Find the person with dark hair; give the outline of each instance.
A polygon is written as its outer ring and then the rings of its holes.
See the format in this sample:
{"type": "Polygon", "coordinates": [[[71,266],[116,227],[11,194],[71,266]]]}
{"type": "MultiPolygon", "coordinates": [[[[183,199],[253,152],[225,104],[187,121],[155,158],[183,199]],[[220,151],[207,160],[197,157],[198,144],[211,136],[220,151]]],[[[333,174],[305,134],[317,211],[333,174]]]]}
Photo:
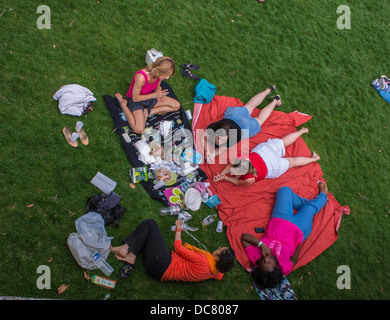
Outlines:
{"type": "Polygon", "coordinates": [[[252,270],[251,274],[258,286],[263,289],[276,287],[284,279],[282,278],[291,272],[298,259],[300,244],[310,235],[312,228],[313,218],[323,207],[327,202],[327,187],[324,181],[318,181],[319,194],[314,199],[310,200],[301,197],[294,193],[290,187],[282,187],[277,191],[276,198],[270,221],[265,232],[264,237],[260,240],[248,233],[243,233],[241,237],[241,243],[252,265],[252,270]]]}
{"type": "Polygon", "coordinates": [[[146,219],[135,230],[123,240],[123,245],[116,247],[111,246],[111,250],[117,259],[126,262],[120,273],[121,278],[126,278],[131,274],[135,267],[135,261],[139,254],[143,251],[143,262],[146,272],[155,279],[162,281],[185,281],[192,282],[210,279],[221,280],[226,272],[230,271],[234,265],[235,259],[235,253],[231,248],[225,247],[219,248],[212,253],[206,251],[187,244],[182,245],[181,236],[183,221],[176,219],[175,226],[175,238],[174,245],[175,251],[170,251],[166,245],[160,229],[156,221],[152,219],[146,219]]]}
{"type": "Polygon", "coordinates": [[[201,144],[204,150],[205,158],[207,162],[212,163],[217,155],[221,154],[229,148],[236,144],[241,140],[248,139],[259,133],[263,124],[269,117],[275,107],[280,107],[282,103],[280,96],[276,95],[271,103],[262,109],[257,117],[252,117],[251,115],[255,108],[260,105],[263,101],[271,92],[275,90],[275,86],[270,86],[270,87],[254,96],[242,107],[228,107],[225,112],[222,120],[213,123],[208,126],[201,138],[201,144]]]}

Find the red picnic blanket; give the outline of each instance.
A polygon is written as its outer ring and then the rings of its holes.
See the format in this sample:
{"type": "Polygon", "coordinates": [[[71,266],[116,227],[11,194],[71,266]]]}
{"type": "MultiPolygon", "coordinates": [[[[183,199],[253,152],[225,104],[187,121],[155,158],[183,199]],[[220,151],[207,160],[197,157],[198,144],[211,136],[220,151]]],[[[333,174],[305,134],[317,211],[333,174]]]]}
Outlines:
{"type": "MultiPolygon", "coordinates": [[[[242,233],[251,233],[260,240],[264,233],[255,233],[254,228],[259,227],[266,229],[269,222],[275,199],[276,191],[283,186],[288,186],[301,197],[312,199],[318,194],[318,179],[325,181],[320,165],[321,161],[304,166],[290,169],[278,179],[272,179],[260,180],[249,186],[236,186],[224,181],[216,183],[212,181],[213,176],[224,168],[226,164],[226,157],[232,153],[226,152],[224,156],[217,157],[214,164],[202,163],[201,168],[206,174],[210,183],[210,190],[220,198],[221,202],[217,207],[220,218],[227,227],[227,236],[240,264],[248,270],[250,266],[250,262],[243,249],[240,241],[242,233]]],[[[299,258],[294,270],[308,263],[334,243],[338,236],[338,230],[343,214],[350,214],[349,206],[341,206],[329,191],[327,204],[322,209],[314,218],[312,232],[301,246],[299,258]]],[[[295,132],[297,127],[310,120],[311,116],[298,112],[285,113],[276,109],[265,122],[262,127],[261,132],[249,140],[249,151],[259,144],[266,141],[270,138],[281,138],[290,133],[295,132]]],[[[202,131],[206,129],[208,125],[221,119],[227,107],[241,106],[245,105],[239,99],[225,96],[215,96],[209,104],[195,104],[193,115],[193,130],[195,139],[199,139],[202,131]]],[[[292,157],[301,156],[310,157],[312,153],[304,141],[304,135],[286,148],[286,157],[292,157]]],[[[248,144],[248,140],[239,142],[237,146],[238,150],[248,144]]],[[[253,111],[252,116],[257,116],[261,110],[258,108],[253,111]]]]}

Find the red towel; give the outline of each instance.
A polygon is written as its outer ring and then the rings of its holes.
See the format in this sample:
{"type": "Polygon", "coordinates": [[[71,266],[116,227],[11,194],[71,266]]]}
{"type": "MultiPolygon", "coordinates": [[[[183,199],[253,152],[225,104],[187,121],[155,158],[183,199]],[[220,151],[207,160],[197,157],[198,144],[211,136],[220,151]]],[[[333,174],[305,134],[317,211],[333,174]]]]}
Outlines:
{"type": "MultiPolygon", "coordinates": [[[[265,234],[255,234],[254,227],[260,227],[266,229],[268,224],[275,199],[276,191],[283,186],[288,186],[301,197],[312,199],[318,194],[318,179],[325,181],[320,165],[321,161],[304,166],[290,169],[280,177],[276,179],[261,180],[249,186],[236,186],[224,181],[215,184],[212,180],[213,176],[224,168],[226,164],[227,152],[224,156],[220,156],[225,164],[220,164],[217,157],[214,164],[201,164],[201,169],[207,174],[210,184],[210,190],[220,198],[221,204],[217,206],[220,218],[227,227],[227,236],[240,264],[246,269],[250,268],[250,263],[241,244],[241,233],[251,233],[259,239],[265,234]]],[[[349,206],[341,206],[331,193],[328,193],[328,202],[314,218],[312,232],[301,246],[299,258],[294,270],[308,263],[334,243],[338,236],[338,229],[343,214],[350,214],[349,206]]],[[[290,133],[295,132],[297,127],[310,120],[311,116],[296,111],[289,113],[274,110],[263,125],[260,133],[249,140],[249,151],[259,144],[266,141],[270,138],[281,138],[290,133]]],[[[209,104],[194,104],[193,128],[196,139],[200,137],[200,129],[204,130],[210,124],[223,118],[224,112],[228,106],[232,107],[245,105],[238,99],[224,96],[215,96],[209,104]]],[[[312,153],[307,146],[302,136],[291,145],[286,148],[286,157],[306,156],[310,157],[312,153]]],[[[257,116],[261,110],[257,108],[253,111],[252,116],[257,116]]],[[[237,146],[238,150],[246,145],[242,140],[237,146]]]]}

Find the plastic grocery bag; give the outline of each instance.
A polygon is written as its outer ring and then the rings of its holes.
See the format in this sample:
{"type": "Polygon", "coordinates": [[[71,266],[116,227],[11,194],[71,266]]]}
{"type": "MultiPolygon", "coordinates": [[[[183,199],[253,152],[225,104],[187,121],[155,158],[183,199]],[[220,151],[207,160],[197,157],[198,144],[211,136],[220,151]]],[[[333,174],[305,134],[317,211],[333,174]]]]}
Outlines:
{"type": "Polygon", "coordinates": [[[90,212],[77,219],[75,223],[76,229],[81,238],[86,245],[93,248],[104,248],[107,238],[107,233],[106,233],[104,220],[100,214],[95,212],[90,212]]]}
{"type": "Polygon", "coordinates": [[[77,219],[75,222],[77,233],[72,233],[68,236],[67,243],[70,250],[73,256],[79,265],[85,269],[92,270],[97,268],[94,263],[93,256],[94,254],[99,253],[103,259],[107,259],[110,252],[110,248],[112,237],[108,237],[104,225],[104,220],[99,213],[90,212],[77,219]]]}

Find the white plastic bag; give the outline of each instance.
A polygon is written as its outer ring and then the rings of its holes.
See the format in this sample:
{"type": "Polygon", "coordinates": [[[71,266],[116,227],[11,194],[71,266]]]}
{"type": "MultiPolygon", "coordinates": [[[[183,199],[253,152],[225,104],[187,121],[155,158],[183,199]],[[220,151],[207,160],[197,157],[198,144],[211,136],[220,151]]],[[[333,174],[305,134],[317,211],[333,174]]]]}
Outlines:
{"type": "Polygon", "coordinates": [[[75,223],[76,229],[82,240],[86,245],[90,247],[99,249],[104,247],[107,239],[108,239],[107,234],[105,228],[104,220],[100,214],[94,212],[90,212],[77,219],[75,223]]]}
{"type": "Polygon", "coordinates": [[[163,53],[162,52],[158,52],[155,48],[152,48],[147,51],[145,60],[147,65],[151,64],[157,60],[158,58],[163,57],[163,53]]]}
{"type": "Polygon", "coordinates": [[[77,233],[72,233],[68,236],[67,243],[70,250],[77,263],[82,267],[89,270],[93,270],[97,268],[94,263],[93,256],[94,254],[99,253],[103,259],[107,259],[110,252],[110,248],[112,237],[108,237],[104,225],[104,221],[100,214],[94,212],[90,212],[77,219],[75,222],[77,233]]]}

